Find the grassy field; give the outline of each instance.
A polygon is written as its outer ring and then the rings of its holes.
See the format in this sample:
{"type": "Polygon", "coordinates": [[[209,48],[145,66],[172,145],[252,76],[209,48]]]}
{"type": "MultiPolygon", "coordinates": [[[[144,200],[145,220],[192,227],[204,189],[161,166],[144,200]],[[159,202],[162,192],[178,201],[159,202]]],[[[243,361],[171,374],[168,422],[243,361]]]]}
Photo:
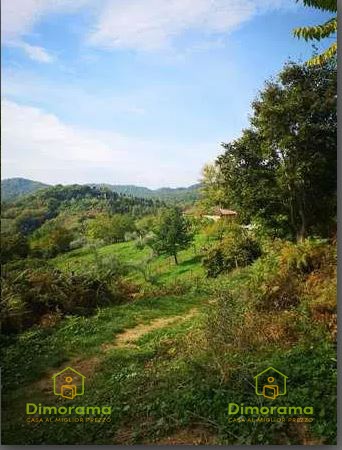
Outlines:
{"type": "MultiPolygon", "coordinates": [[[[188,249],[179,252],[179,264],[175,265],[173,258],[164,256],[152,257],[151,250],[149,247],[138,249],[133,241],[126,242],[109,245],[100,248],[96,251],[100,257],[105,257],[114,256],[124,263],[130,265],[131,271],[128,279],[138,283],[146,283],[141,272],[141,267],[146,267],[149,274],[155,277],[157,281],[164,283],[171,282],[176,280],[187,279],[198,276],[203,277],[204,273],[201,263],[202,255],[202,249],[208,239],[203,235],[197,235],[192,246],[188,249]]],[[[59,269],[68,271],[81,272],[87,271],[95,262],[94,253],[90,248],[83,248],[75,250],[63,255],[57,257],[51,262],[59,269]]]]}
{"type": "MultiPolygon", "coordinates": [[[[194,292],[183,295],[171,295],[160,297],[145,298],[123,305],[99,309],[97,313],[91,317],[69,317],[52,327],[36,327],[20,335],[17,339],[8,337],[5,343],[8,347],[4,360],[3,378],[6,388],[4,399],[4,408],[9,411],[3,431],[7,443],[18,443],[18,432],[22,443],[65,443],[108,442],[108,433],[112,434],[109,442],[122,439],[115,437],[129,410],[128,403],[135,402],[135,396],[126,389],[129,384],[134,384],[139,373],[143,373],[145,364],[155,360],[159,361],[161,348],[171,355],[173,350],[167,348],[191,330],[200,321],[207,304],[207,295],[203,292],[197,292],[194,284],[194,292]],[[56,400],[49,389],[44,390],[41,383],[49,385],[51,374],[69,365],[87,374],[89,381],[83,402],[89,400],[93,404],[111,404],[115,410],[111,425],[103,435],[94,439],[93,433],[98,434],[98,425],[93,425],[86,433],[84,427],[65,424],[60,436],[54,427],[26,423],[23,405],[27,402],[55,404],[56,400]],[[115,338],[126,330],[134,330],[137,326],[142,327],[142,337],[131,347],[115,348],[115,338]],[[108,397],[108,386],[114,393],[108,397]],[[106,399],[102,396],[107,390],[106,399]]],[[[150,270],[160,282],[172,284],[176,279],[182,278],[190,281],[196,277],[204,275],[201,267],[199,250],[204,240],[200,235],[192,248],[180,253],[178,266],[169,258],[164,257],[154,258],[150,270]]],[[[125,263],[138,266],[149,257],[149,249],[138,250],[132,242],[125,242],[100,248],[97,253],[101,256],[115,256],[125,263]]],[[[94,254],[88,249],[74,251],[54,259],[50,262],[61,270],[79,272],[87,271],[94,262],[94,254]]],[[[146,283],[139,270],[133,270],[127,278],[138,284],[146,283]]]]}
{"type": "MultiPolygon", "coordinates": [[[[194,247],[180,253],[180,263],[177,267],[169,258],[159,257],[151,262],[151,270],[167,289],[163,295],[144,295],[125,304],[98,309],[91,317],[69,316],[52,326],[32,328],[16,337],[3,337],[6,348],[3,358],[3,407],[6,412],[3,422],[3,442],[7,444],[133,444],[141,443],[182,444],[316,443],[334,441],[335,429],[334,415],[336,370],[335,348],[321,324],[313,325],[304,305],[297,311],[278,314],[270,313],[268,322],[260,315],[255,315],[253,321],[246,323],[236,345],[230,348],[228,356],[215,354],[215,341],[206,336],[208,330],[214,329],[216,302],[214,292],[219,285],[221,292],[239,293],[249,280],[262,276],[262,264],[258,262],[252,266],[236,270],[215,280],[206,279],[200,263],[200,249],[205,243],[204,236],[198,236],[194,247]],[[311,404],[318,413],[308,435],[305,427],[295,424],[285,427],[281,424],[250,423],[246,424],[227,423],[227,406],[229,402],[252,404],[256,402],[254,390],[251,386],[251,374],[259,372],[270,364],[290,375],[290,391],[286,400],[279,400],[279,404],[311,404]],[[62,406],[71,404],[68,400],[53,396],[51,376],[69,365],[86,376],[85,394],[72,400],[72,406],[87,405],[112,406],[111,423],[73,423],[35,422],[33,415],[28,423],[25,411],[25,403],[62,406]],[[187,284],[186,291],[176,289],[183,279],[187,284]],[[229,374],[228,378],[222,371],[222,361],[229,374]],[[327,386],[322,386],[321,379],[327,380],[327,386]]],[[[93,253],[88,249],[70,252],[50,262],[64,271],[86,271],[95,263],[93,253]]],[[[105,246],[97,251],[102,256],[114,255],[130,264],[140,264],[149,254],[147,249],[138,250],[132,242],[105,246]]],[[[234,339],[238,316],[230,309],[223,331],[234,339]]],[[[147,284],[139,271],[134,271],[128,278],[141,285],[147,284]]],[[[242,297],[242,307],[249,304],[249,298],[242,297]]]]}

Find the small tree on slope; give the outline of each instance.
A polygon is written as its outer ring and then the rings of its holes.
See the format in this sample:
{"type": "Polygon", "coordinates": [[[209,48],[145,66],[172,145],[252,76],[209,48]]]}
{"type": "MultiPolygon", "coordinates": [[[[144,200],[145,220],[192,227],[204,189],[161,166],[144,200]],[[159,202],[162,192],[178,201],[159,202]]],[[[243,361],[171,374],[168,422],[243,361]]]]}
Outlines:
{"type": "Polygon", "coordinates": [[[184,218],[180,208],[175,207],[175,208],[166,209],[161,214],[160,219],[154,231],[155,236],[151,242],[151,247],[159,254],[163,254],[173,256],[176,264],[178,264],[178,260],[177,256],[179,251],[188,248],[193,240],[193,234],[191,231],[189,222],[184,218]]]}

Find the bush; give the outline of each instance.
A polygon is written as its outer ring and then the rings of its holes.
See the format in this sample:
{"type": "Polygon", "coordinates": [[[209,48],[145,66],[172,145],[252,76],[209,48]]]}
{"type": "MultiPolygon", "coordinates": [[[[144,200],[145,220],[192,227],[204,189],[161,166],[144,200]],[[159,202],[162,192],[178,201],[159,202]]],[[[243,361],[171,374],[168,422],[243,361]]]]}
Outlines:
{"type": "Polygon", "coordinates": [[[204,329],[211,363],[218,369],[223,381],[227,381],[236,367],[241,369],[248,358],[254,356],[258,360],[277,353],[281,354],[301,345],[308,348],[317,341],[333,347],[337,337],[336,296],[336,247],[320,241],[310,240],[297,244],[277,240],[264,249],[263,257],[259,259],[247,270],[212,282],[216,286],[208,311],[208,315],[204,329]]]}
{"type": "Polygon", "coordinates": [[[72,231],[65,228],[57,224],[51,223],[47,223],[47,225],[42,227],[34,233],[31,239],[31,252],[33,256],[46,258],[50,258],[54,257],[58,254],[70,250],[70,244],[74,239],[72,231]]]}
{"type": "Polygon", "coordinates": [[[29,249],[28,243],[26,237],[19,233],[13,234],[1,234],[1,264],[4,264],[12,260],[15,260],[27,257],[29,249]]]}
{"type": "Polygon", "coordinates": [[[136,240],[138,237],[138,233],[135,231],[129,231],[124,234],[124,241],[127,242],[134,240],[136,240]]]}
{"type": "Polygon", "coordinates": [[[232,228],[232,224],[223,219],[224,220],[221,219],[217,221],[210,221],[204,228],[204,234],[210,239],[217,240],[221,241],[223,239],[224,235],[230,232],[232,228]]]}
{"type": "Polygon", "coordinates": [[[14,270],[6,267],[2,274],[2,296],[1,305],[2,315],[1,322],[3,332],[8,333],[17,332],[29,327],[36,323],[39,323],[42,317],[48,314],[57,314],[62,316],[67,314],[90,315],[95,308],[124,301],[127,295],[127,291],[121,277],[122,269],[119,264],[111,259],[110,261],[102,261],[99,270],[80,275],[71,275],[64,273],[41,262],[39,267],[14,270]]]}
{"type": "Polygon", "coordinates": [[[131,216],[122,214],[115,214],[111,216],[107,214],[99,214],[95,218],[88,222],[87,227],[87,237],[92,240],[103,240],[107,244],[121,242],[125,241],[125,236],[127,233],[131,233],[135,231],[135,226],[133,218],[131,216]]]}
{"type": "Polygon", "coordinates": [[[261,256],[261,248],[257,241],[256,241],[248,235],[246,231],[240,229],[239,231],[230,232],[222,241],[211,248],[203,260],[203,264],[207,271],[207,277],[216,277],[223,272],[227,273],[236,268],[245,267],[261,256]]]}
{"type": "MultiPolygon", "coordinates": [[[[277,241],[269,247],[265,256],[252,267],[249,288],[250,295],[254,298],[258,310],[287,310],[296,307],[304,298],[310,302],[317,298],[317,294],[313,295],[314,290],[313,281],[318,278],[320,290],[327,280],[330,287],[335,286],[336,247],[322,241],[309,239],[298,244],[289,242],[281,243],[277,241]]],[[[324,291],[330,295],[329,304],[335,304],[335,299],[331,297],[331,293],[335,289],[324,291]]]]}
{"type": "Polygon", "coordinates": [[[79,237],[79,238],[74,240],[69,243],[70,250],[73,250],[81,248],[87,245],[87,241],[85,237],[79,237]]]}
{"type": "Polygon", "coordinates": [[[336,247],[328,244],[323,240],[308,239],[300,243],[296,244],[288,242],[282,248],[280,254],[280,267],[293,273],[302,274],[308,274],[314,271],[336,264],[337,257],[336,252],[336,247]]]}

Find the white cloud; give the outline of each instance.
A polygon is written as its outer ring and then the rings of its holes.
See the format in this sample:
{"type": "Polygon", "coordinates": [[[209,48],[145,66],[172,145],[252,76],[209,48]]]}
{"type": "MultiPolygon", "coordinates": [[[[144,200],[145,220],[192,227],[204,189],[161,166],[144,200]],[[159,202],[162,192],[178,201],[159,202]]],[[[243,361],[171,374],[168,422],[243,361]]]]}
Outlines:
{"type": "Polygon", "coordinates": [[[83,163],[108,162],[113,156],[108,147],[85,133],[66,125],[58,119],[55,115],[46,113],[40,109],[28,106],[23,106],[11,101],[3,100],[2,104],[3,126],[3,141],[4,159],[5,163],[10,151],[10,160],[18,157],[18,164],[33,166],[40,161],[47,158],[53,166],[54,162],[62,161],[82,161],[83,163]],[[23,159],[20,162],[19,157],[23,159]]]}
{"type": "Polygon", "coordinates": [[[6,40],[9,39],[13,39],[28,32],[41,15],[44,9],[44,0],[3,0],[1,3],[2,14],[1,15],[1,28],[2,38],[6,40]]]}
{"type": "Polygon", "coordinates": [[[50,63],[54,61],[54,57],[47,52],[44,48],[38,46],[34,46],[23,42],[21,47],[27,54],[31,59],[39,62],[46,63],[50,63]]]}
{"type": "Polygon", "coordinates": [[[257,14],[282,7],[293,8],[294,2],[287,0],[95,0],[2,0],[2,34],[4,42],[21,38],[29,33],[40,20],[48,14],[65,13],[71,13],[81,8],[85,8],[93,14],[94,28],[90,30],[87,39],[91,44],[105,48],[125,48],[139,50],[156,50],[172,46],[175,39],[189,31],[199,30],[208,35],[226,35],[257,14]]]}
{"type": "Polygon", "coordinates": [[[212,144],[208,146],[202,143],[194,143],[190,148],[169,143],[151,141],[135,138],[110,131],[106,132],[101,131],[80,129],[64,123],[57,117],[38,108],[19,104],[8,100],[2,100],[2,174],[4,178],[21,176],[51,183],[75,183],[98,182],[129,184],[139,184],[154,187],[165,185],[177,186],[191,183],[197,180],[201,167],[210,155],[214,156],[217,150],[212,144]],[[197,165],[192,162],[195,153],[197,165]]]}
{"type": "Polygon", "coordinates": [[[45,15],[66,12],[71,12],[84,5],[90,0],[2,0],[1,5],[1,36],[3,44],[8,46],[22,48],[30,59],[40,62],[49,63],[55,59],[43,47],[39,46],[31,45],[24,41],[24,38],[45,15]]]}
{"type": "Polygon", "coordinates": [[[38,46],[34,46],[22,41],[14,41],[12,42],[7,42],[7,45],[13,47],[21,48],[27,55],[30,59],[43,63],[52,63],[55,59],[52,55],[47,52],[47,50],[42,47],[38,46]]]}
{"type": "Polygon", "coordinates": [[[43,16],[49,14],[67,12],[71,12],[87,4],[90,0],[2,0],[1,5],[1,32],[3,40],[13,40],[21,37],[31,31],[35,24],[41,20],[43,16]]]}
{"type": "Polygon", "coordinates": [[[256,14],[261,13],[268,9],[276,9],[289,3],[288,0],[142,0],[118,0],[107,2],[90,37],[90,43],[107,48],[125,48],[143,50],[156,50],[170,46],[174,39],[189,31],[197,30],[209,34],[228,34],[242,24],[250,19],[256,14]]]}

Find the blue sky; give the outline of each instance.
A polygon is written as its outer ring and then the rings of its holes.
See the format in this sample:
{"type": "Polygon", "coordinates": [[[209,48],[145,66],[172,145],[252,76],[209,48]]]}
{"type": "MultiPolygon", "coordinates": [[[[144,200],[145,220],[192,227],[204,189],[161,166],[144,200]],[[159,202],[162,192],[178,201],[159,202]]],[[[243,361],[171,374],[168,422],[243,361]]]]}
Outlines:
{"type": "Polygon", "coordinates": [[[242,128],[247,126],[251,102],[268,78],[276,75],[287,59],[306,61],[312,52],[311,45],[293,38],[291,31],[296,26],[319,23],[330,16],[313,9],[304,8],[290,0],[72,0],[4,0],[2,7],[2,113],[2,178],[20,176],[50,183],[79,183],[96,182],[143,185],[154,188],[162,186],[186,186],[197,182],[204,164],[213,160],[221,152],[220,143],[238,137],[242,128]]]}

